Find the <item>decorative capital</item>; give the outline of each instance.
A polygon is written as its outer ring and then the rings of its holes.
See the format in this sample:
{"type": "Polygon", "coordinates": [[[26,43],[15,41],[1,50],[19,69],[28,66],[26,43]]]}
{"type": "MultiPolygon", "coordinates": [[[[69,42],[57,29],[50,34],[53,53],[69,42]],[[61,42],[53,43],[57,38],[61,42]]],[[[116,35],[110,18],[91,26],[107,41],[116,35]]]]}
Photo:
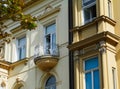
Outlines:
{"type": "Polygon", "coordinates": [[[78,57],[80,53],[77,49],[75,52],[74,50],[74,60],[76,60],[80,58],[78,57]]]}
{"type": "Polygon", "coordinates": [[[106,50],[106,45],[105,41],[101,41],[99,42],[100,46],[99,51],[101,53],[105,53],[107,49],[106,50]]]}

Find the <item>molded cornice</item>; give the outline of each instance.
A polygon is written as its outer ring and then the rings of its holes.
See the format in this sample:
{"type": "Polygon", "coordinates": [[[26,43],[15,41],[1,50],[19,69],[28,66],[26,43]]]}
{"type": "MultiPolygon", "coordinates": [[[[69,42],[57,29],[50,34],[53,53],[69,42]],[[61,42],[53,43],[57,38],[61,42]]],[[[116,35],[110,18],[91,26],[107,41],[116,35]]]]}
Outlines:
{"type": "Polygon", "coordinates": [[[72,29],[71,28],[71,32],[72,32],[84,29],[92,25],[101,21],[103,21],[107,22],[112,25],[115,26],[116,23],[117,22],[112,19],[104,15],[103,15],[99,17],[98,17],[93,20],[91,21],[93,22],[90,22],[84,25],[75,27],[72,29]]]}
{"type": "Polygon", "coordinates": [[[27,64],[25,63],[29,60],[26,58],[21,60],[20,60],[12,63],[4,60],[0,60],[0,68],[7,69],[5,70],[15,69],[13,68],[21,64],[27,64]]]}
{"type": "Polygon", "coordinates": [[[102,32],[94,35],[90,37],[80,41],[72,44],[68,46],[69,50],[72,51],[80,49],[88,46],[99,42],[102,41],[104,41],[114,46],[116,46],[118,43],[120,39],[120,37],[107,31],[106,32],[102,32]]]}

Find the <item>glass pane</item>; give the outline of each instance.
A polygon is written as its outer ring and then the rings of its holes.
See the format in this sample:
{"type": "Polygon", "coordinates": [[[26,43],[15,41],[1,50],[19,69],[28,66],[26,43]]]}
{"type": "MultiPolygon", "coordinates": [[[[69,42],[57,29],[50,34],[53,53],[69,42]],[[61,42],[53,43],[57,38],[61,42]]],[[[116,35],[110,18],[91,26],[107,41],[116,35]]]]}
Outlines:
{"type": "Polygon", "coordinates": [[[18,47],[19,59],[21,59],[25,58],[26,54],[26,38],[24,37],[20,39],[18,39],[18,47]]]}
{"type": "Polygon", "coordinates": [[[18,44],[19,46],[27,44],[26,43],[26,38],[24,36],[22,39],[21,37],[18,41],[18,44]]]}
{"type": "Polygon", "coordinates": [[[83,5],[85,6],[90,4],[96,1],[97,0],[83,0],[83,5]]]}
{"type": "Polygon", "coordinates": [[[56,47],[56,34],[54,34],[56,33],[52,34],[52,48],[55,49],[56,47]]]}
{"type": "Polygon", "coordinates": [[[48,86],[52,84],[55,84],[56,82],[56,80],[54,76],[52,76],[47,80],[46,85],[47,86],[48,86]]]}
{"type": "Polygon", "coordinates": [[[95,70],[93,73],[94,79],[93,77],[94,81],[94,89],[100,89],[100,83],[99,74],[99,70],[95,70]]]}
{"type": "Polygon", "coordinates": [[[50,50],[51,48],[50,44],[51,40],[51,35],[49,33],[46,37],[46,53],[49,54],[50,54],[50,50]]]}
{"type": "Polygon", "coordinates": [[[88,8],[84,9],[84,18],[85,22],[89,20],[90,20],[90,10],[91,9],[88,8]]]}
{"type": "Polygon", "coordinates": [[[98,66],[98,57],[96,57],[86,60],[85,61],[85,71],[88,70],[95,68],[99,67],[98,66]]]}
{"type": "Polygon", "coordinates": [[[89,72],[90,73],[86,73],[85,76],[85,83],[86,89],[92,89],[92,82],[91,73],[89,72]]]}
{"type": "Polygon", "coordinates": [[[53,24],[46,27],[46,34],[55,33],[56,28],[55,24],[53,24]]]}
{"type": "Polygon", "coordinates": [[[95,18],[96,16],[96,5],[95,5],[90,8],[91,10],[92,18],[95,18]]]}

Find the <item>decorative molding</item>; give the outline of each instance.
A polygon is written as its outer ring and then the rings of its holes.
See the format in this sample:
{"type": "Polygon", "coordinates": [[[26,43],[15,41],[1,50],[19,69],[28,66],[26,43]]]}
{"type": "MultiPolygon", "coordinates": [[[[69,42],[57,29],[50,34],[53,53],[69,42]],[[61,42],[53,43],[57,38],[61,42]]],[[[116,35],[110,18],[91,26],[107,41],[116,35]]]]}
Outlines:
{"type": "Polygon", "coordinates": [[[74,27],[74,28],[70,30],[70,32],[79,31],[80,31],[88,27],[101,21],[103,21],[107,22],[113,26],[115,26],[116,22],[112,19],[104,15],[103,15],[99,17],[96,17],[93,21],[81,26],[74,27]]]}
{"type": "Polygon", "coordinates": [[[95,44],[88,46],[84,48],[83,47],[84,54],[87,53],[94,51],[97,49],[97,45],[95,44]]]}
{"type": "Polygon", "coordinates": [[[60,11],[60,9],[61,8],[58,7],[54,8],[49,11],[48,11],[42,15],[38,16],[38,19],[41,20],[50,16],[60,11]]]}
{"type": "Polygon", "coordinates": [[[30,0],[29,2],[25,3],[24,7],[22,8],[25,9],[34,4],[39,2],[43,2],[45,0],[30,0]]]}
{"type": "Polygon", "coordinates": [[[15,34],[16,33],[20,31],[21,31],[22,27],[20,26],[17,27],[11,30],[11,33],[15,34]]]}
{"type": "Polygon", "coordinates": [[[78,60],[79,58],[80,53],[77,49],[75,52],[74,50],[74,60],[78,60]]]}
{"type": "Polygon", "coordinates": [[[120,37],[116,35],[111,33],[112,32],[104,31],[106,32],[102,32],[98,34],[96,34],[90,37],[80,41],[72,44],[68,46],[68,47],[70,51],[79,50],[88,46],[91,45],[95,44],[101,41],[105,41],[105,42],[110,44],[114,46],[115,48],[118,43],[120,39],[120,37]]]}
{"type": "Polygon", "coordinates": [[[21,64],[25,64],[26,65],[28,61],[28,58],[25,58],[23,59],[10,64],[10,69],[13,69],[17,66],[21,64]]]}
{"type": "Polygon", "coordinates": [[[2,68],[8,70],[13,69],[17,66],[21,64],[25,64],[25,66],[28,61],[28,58],[26,58],[21,60],[20,60],[13,63],[3,60],[0,60],[0,68],[2,68]]]}
{"type": "Polygon", "coordinates": [[[99,51],[101,53],[106,53],[107,48],[105,47],[107,47],[105,41],[101,41],[99,42],[100,46],[99,51]]]}

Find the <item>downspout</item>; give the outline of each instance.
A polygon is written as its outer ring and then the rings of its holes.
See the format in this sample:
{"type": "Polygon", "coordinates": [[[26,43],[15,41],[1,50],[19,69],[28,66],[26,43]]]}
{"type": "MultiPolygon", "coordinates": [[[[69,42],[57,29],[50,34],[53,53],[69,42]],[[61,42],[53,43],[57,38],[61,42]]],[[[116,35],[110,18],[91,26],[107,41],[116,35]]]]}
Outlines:
{"type": "MultiPolygon", "coordinates": [[[[69,28],[68,26],[69,30],[68,31],[69,35],[68,39],[69,41],[69,45],[72,44],[73,36],[72,32],[69,31],[73,28],[73,5],[72,4],[73,0],[68,0],[68,22],[69,26],[68,24],[69,28]]],[[[74,65],[73,54],[70,50],[69,52],[69,89],[74,89],[74,65]]]]}

